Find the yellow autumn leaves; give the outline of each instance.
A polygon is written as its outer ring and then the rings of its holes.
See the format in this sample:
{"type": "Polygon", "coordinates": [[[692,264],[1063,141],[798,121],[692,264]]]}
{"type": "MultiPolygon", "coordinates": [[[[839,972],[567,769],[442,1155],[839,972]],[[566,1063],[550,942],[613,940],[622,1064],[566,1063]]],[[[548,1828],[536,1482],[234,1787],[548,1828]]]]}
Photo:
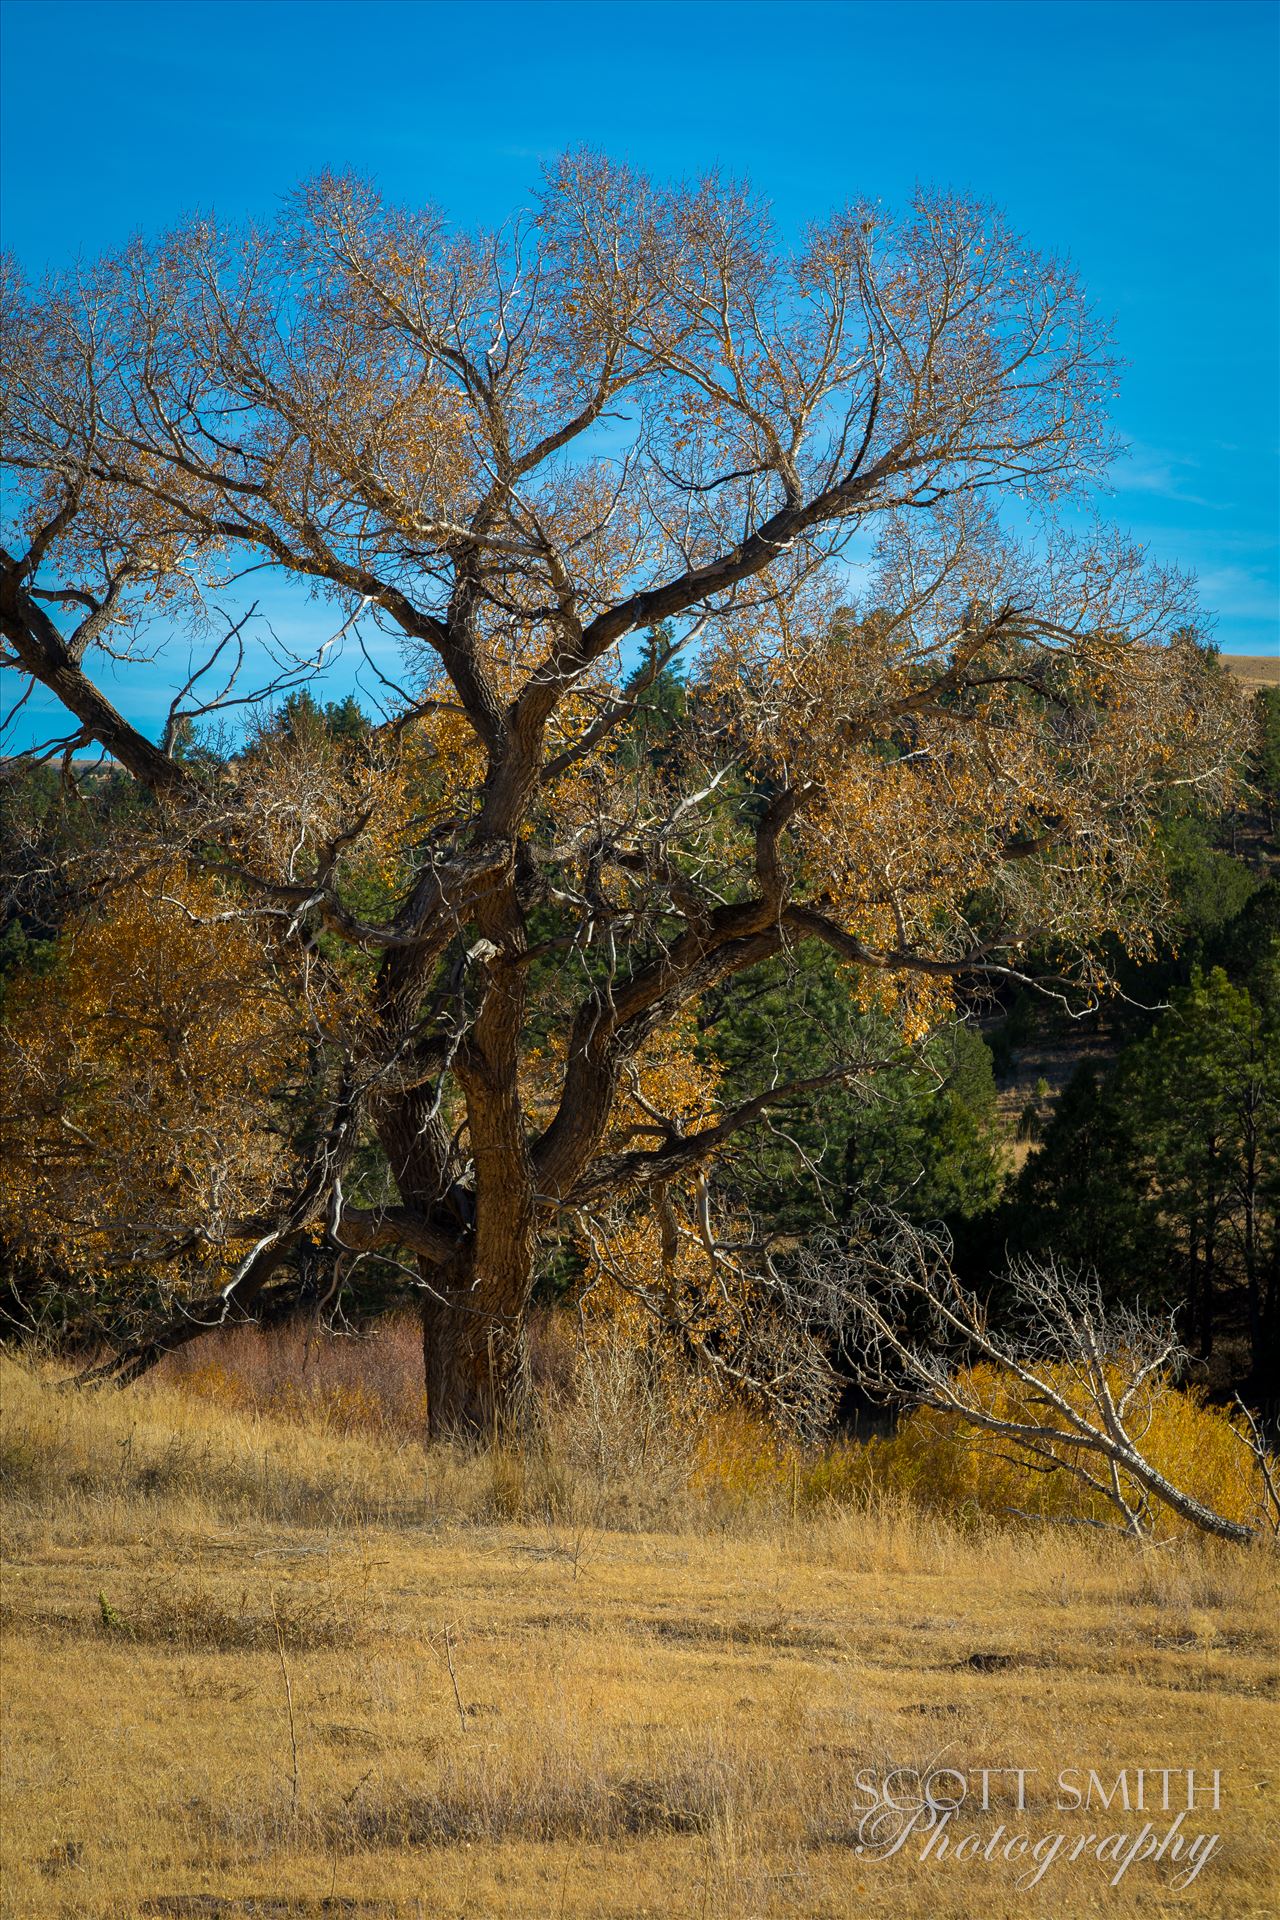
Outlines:
{"type": "Polygon", "coordinates": [[[300,1070],[297,1024],[252,930],[227,916],[228,901],[211,882],[172,870],[122,888],[104,907],[81,914],[64,932],[51,973],[17,978],[5,995],[0,1033],[0,1153],[5,1165],[0,1233],[30,1259],[84,1268],[104,1259],[123,1266],[174,1246],[172,1269],[242,1231],[242,1216],[264,1205],[290,1157],[285,1134],[274,1122],[277,1106],[300,1070]]]}

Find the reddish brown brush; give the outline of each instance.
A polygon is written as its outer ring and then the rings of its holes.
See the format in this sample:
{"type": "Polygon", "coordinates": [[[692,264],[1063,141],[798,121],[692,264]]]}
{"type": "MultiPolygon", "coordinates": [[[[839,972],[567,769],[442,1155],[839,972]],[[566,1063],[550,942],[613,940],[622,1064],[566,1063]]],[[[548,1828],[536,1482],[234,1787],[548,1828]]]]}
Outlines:
{"type": "Polygon", "coordinates": [[[302,1321],[267,1331],[248,1325],[215,1332],[198,1344],[167,1355],[156,1371],[157,1380],[222,1404],[324,1424],[345,1431],[424,1433],[426,1412],[421,1330],[409,1315],[380,1321],[370,1332],[344,1335],[302,1321]]]}

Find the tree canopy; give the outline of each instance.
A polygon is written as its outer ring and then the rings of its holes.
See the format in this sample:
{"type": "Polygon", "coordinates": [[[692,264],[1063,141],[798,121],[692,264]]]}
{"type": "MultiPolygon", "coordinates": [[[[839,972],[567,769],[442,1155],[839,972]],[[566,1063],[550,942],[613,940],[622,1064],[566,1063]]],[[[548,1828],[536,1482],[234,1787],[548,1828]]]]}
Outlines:
{"type": "MultiPolygon", "coordinates": [[[[1079,508],[1109,455],[1110,346],[1068,267],[1027,247],[988,206],[922,194],[899,215],[854,203],[784,246],[747,190],[716,179],[672,189],[580,153],[550,169],[533,209],[496,234],[456,233],[436,212],[388,208],[363,184],[325,177],[302,190],[270,228],[226,230],[205,219],[33,289],[10,270],[4,318],[4,445],[16,489],[0,567],[0,624],[12,664],[68,708],[64,762],[96,742],[147,796],[99,849],[101,906],[78,922],[53,985],[68,1058],[103,1018],[97,1087],[60,1085],[51,1108],[31,1095],[35,1037],[15,1010],[4,1141],[40,1202],[10,1232],[94,1232],[132,1271],[160,1273],[182,1307],[121,1360],[127,1369],[228,1315],[254,1313],[299,1245],[325,1238],[352,1276],[374,1254],[413,1265],[422,1290],[432,1430],[484,1429],[519,1405],[527,1308],[545,1250],[568,1239],[690,1337],[689,1271],[749,1288],[752,1261],[767,1258],[744,1191],[717,1188],[716,1167],[746,1132],[831,1084],[863,1088],[977,988],[1047,970],[1061,995],[1104,984],[1102,934],[1146,952],[1165,915],[1166,872],[1154,829],[1169,791],[1224,792],[1239,705],[1190,629],[1187,586],[1079,508]],[[716,1060],[698,1024],[727,983],[768,968],[785,981],[820,950],[859,1020],[831,1019],[821,1065],[716,1060]],[[172,1135],[168,1089],[192,1081],[203,1144],[132,1156],[133,1190],[85,1216],[100,1101],[172,1135]],[[301,693],[338,638],[394,634],[404,661],[376,721],[323,713],[301,693]],[[266,574],[303,582],[316,599],[316,638],[252,681],[253,582],[266,574]],[[173,661],[173,698],[155,738],[124,718],[103,680],[158,657],[173,661]],[[201,756],[199,728],[250,715],[237,752],[201,756]],[[87,1136],[52,1158],[49,1127],[87,1136]]],[[[765,1361],[697,1334],[712,1361],[757,1380],[765,1361]]]]}

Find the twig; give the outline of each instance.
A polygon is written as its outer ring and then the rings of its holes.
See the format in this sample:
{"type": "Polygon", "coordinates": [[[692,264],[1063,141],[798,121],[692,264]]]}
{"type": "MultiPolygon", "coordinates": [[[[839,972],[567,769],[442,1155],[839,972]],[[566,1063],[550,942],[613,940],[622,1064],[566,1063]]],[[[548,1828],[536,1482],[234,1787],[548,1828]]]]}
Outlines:
{"type": "Polygon", "coordinates": [[[1272,1470],[1272,1465],[1264,1437],[1254,1415],[1237,1392],[1235,1402],[1247,1425],[1248,1432],[1239,1434],[1242,1443],[1253,1456],[1261,1476],[1265,1495],[1263,1510],[1273,1533],[1280,1537],[1280,1496],[1272,1470]]]}
{"type": "Polygon", "coordinates": [[[279,1660],[284,1683],[291,1749],[291,1818],[296,1819],[299,1790],[299,1757],[291,1682],[285,1654],[284,1639],[277,1608],[275,1589],[271,1593],[271,1608],[276,1637],[279,1660]]]}
{"type": "Polygon", "coordinates": [[[465,1734],[467,1730],[465,1711],[461,1698],[454,1662],[451,1637],[451,1626],[447,1623],[444,1629],[444,1644],[448,1669],[452,1684],[461,1731],[465,1734]]]}

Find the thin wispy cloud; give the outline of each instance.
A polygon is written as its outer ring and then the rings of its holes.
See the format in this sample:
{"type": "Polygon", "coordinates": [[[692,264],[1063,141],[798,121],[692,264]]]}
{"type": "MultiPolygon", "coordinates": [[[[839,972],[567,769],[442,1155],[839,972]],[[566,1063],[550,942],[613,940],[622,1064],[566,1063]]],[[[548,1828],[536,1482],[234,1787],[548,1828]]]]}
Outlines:
{"type": "Polygon", "coordinates": [[[1199,467],[1196,461],[1141,444],[1133,444],[1121,459],[1114,463],[1109,474],[1110,484],[1118,494],[1146,494],[1188,505],[1219,510],[1229,503],[1195,492],[1188,478],[1199,467]]]}
{"type": "Polygon", "coordinates": [[[1223,618],[1235,621],[1262,621],[1272,623],[1276,633],[1280,637],[1280,593],[1274,584],[1255,571],[1240,567],[1227,566],[1200,571],[1198,577],[1199,594],[1205,606],[1223,618]]]}

